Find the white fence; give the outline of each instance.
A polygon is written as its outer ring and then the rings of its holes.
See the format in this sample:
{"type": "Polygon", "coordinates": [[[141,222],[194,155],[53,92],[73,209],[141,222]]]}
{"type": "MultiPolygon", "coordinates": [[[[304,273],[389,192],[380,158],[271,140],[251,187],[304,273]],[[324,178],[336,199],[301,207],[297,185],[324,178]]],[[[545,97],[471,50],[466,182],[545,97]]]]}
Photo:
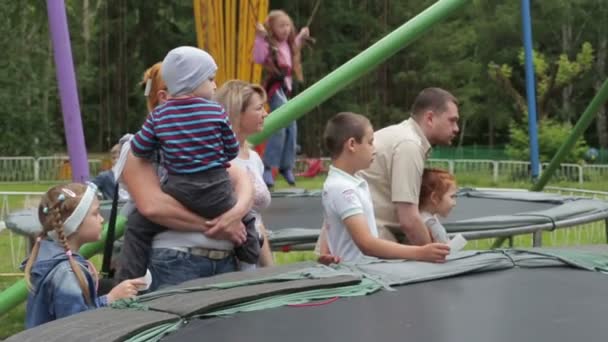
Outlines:
{"type": "MultiPolygon", "coordinates": [[[[70,170],[67,156],[35,157],[0,157],[0,183],[49,182],[71,179],[69,175],[70,170]]],[[[430,159],[427,165],[446,169],[457,175],[464,174],[491,179],[496,183],[501,182],[530,181],[530,163],[525,161],[510,161],[453,159],[430,159]]],[[[602,181],[608,179],[608,165],[585,165],[562,163],[552,179],[580,183],[602,181]]],[[[98,159],[89,159],[90,175],[97,175],[101,170],[102,162],[98,159]]],[[[296,162],[296,171],[305,172],[308,166],[307,160],[301,159],[296,162]]],[[[321,158],[326,169],[330,162],[329,158],[321,158]]],[[[541,172],[549,164],[545,163],[541,165],[541,172]]]]}
{"type": "MultiPolygon", "coordinates": [[[[598,243],[605,243],[608,236],[608,221],[599,221],[573,227],[568,229],[560,229],[550,232],[543,232],[543,239],[547,245],[552,246],[571,244],[577,245],[581,244],[598,243]]],[[[5,231],[4,221],[9,213],[23,209],[28,208],[36,207],[44,192],[0,192],[0,199],[1,203],[0,212],[0,232],[5,231]]],[[[26,255],[28,248],[28,240],[14,233],[10,230],[6,229],[9,232],[2,232],[9,235],[9,240],[10,256],[13,268],[16,270],[21,261],[26,255]]],[[[567,196],[573,196],[594,198],[608,201],[608,192],[594,191],[570,188],[552,187],[546,187],[544,191],[558,193],[567,196]]],[[[515,246],[531,246],[532,240],[528,234],[514,237],[513,242],[515,246]]],[[[488,239],[484,240],[476,240],[470,241],[471,247],[475,249],[485,249],[489,247],[492,241],[488,239]]]]}
{"type": "MultiPolygon", "coordinates": [[[[462,159],[458,160],[436,159],[430,159],[428,162],[429,165],[447,169],[454,174],[468,174],[477,177],[491,178],[494,182],[509,181],[527,181],[531,178],[530,168],[530,162],[522,161],[505,161],[483,160],[470,160],[462,159]]],[[[557,170],[553,177],[554,180],[577,182],[580,184],[587,182],[597,181],[608,176],[608,165],[585,165],[562,163],[557,170]]],[[[540,172],[547,167],[549,163],[542,163],[540,172]]]]}
{"type": "MultiPolygon", "coordinates": [[[[0,182],[5,183],[45,182],[50,182],[62,180],[69,180],[71,169],[69,166],[69,157],[65,156],[47,156],[38,158],[30,157],[0,157],[0,182]]],[[[90,159],[88,162],[91,175],[95,175],[101,171],[102,162],[98,159],[90,159]]]]}
{"type": "MultiPolygon", "coordinates": [[[[427,161],[427,166],[447,169],[453,174],[459,175],[464,174],[487,179],[492,179],[494,183],[503,182],[529,181],[531,177],[530,168],[530,162],[524,161],[506,161],[467,159],[431,159],[427,161]]],[[[576,182],[580,184],[587,182],[596,182],[608,180],[608,165],[585,165],[562,163],[553,176],[553,180],[576,182]]],[[[296,170],[299,172],[304,172],[308,166],[307,160],[298,160],[296,164],[296,170]]],[[[328,158],[321,158],[326,169],[330,162],[328,158]]],[[[541,174],[543,168],[547,167],[548,163],[541,164],[541,174]]]]}

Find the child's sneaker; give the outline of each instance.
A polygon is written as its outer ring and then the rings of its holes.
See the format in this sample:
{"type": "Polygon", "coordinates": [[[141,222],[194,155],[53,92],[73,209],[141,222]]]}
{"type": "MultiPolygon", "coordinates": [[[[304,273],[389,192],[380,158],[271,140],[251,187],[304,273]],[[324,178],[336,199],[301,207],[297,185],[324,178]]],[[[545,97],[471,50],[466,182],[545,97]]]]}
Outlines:
{"type": "Polygon", "coordinates": [[[295,186],[295,177],[291,169],[282,169],[278,171],[283,175],[283,176],[289,185],[294,186],[295,186]]]}
{"type": "Polygon", "coordinates": [[[268,188],[273,188],[274,186],[274,181],[272,171],[272,169],[267,167],[264,170],[263,175],[263,179],[268,188]]]}

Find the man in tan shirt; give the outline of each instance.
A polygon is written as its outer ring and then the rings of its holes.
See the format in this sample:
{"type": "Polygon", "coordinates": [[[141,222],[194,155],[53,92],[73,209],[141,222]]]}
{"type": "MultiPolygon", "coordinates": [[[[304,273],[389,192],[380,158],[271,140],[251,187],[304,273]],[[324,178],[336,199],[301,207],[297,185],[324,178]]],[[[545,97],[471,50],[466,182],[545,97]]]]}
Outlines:
{"type": "Polygon", "coordinates": [[[439,88],[426,88],[418,94],[412,107],[410,118],[398,124],[381,129],[374,133],[374,145],[376,153],[374,160],[369,168],[361,172],[361,176],[368,182],[373,202],[379,235],[383,238],[396,241],[394,232],[403,232],[408,244],[423,245],[431,242],[431,237],[421,218],[418,208],[419,195],[425,162],[430,153],[432,145],[450,145],[452,140],[459,133],[458,122],[459,117],[457,100],[451,93],[439,88]]]}
{"type": "MultiPolygon", "coordinates": [[[[374,133],[374,141],[375,155],[374,160],[369,168],[359,173],[367,181],[372,198],[379,237],[389,240],[396,241],[395,233],[404,233],[406,244],[423,245],[431,243],[431,236],[421,217],[418,206],[422,176],[426,160],[430,154],[432,145],[449,145],[459,132],[458,124],[459,116],[457,99],[448,91],[438,88],[426,88],[418,94],[411,109],[411,117],[403,122],[379,130],[374,133]]],[[[325,240],[325,232],[323,228],[316,247],[316,253],[326,257],[331,254],[325,240]]]]}

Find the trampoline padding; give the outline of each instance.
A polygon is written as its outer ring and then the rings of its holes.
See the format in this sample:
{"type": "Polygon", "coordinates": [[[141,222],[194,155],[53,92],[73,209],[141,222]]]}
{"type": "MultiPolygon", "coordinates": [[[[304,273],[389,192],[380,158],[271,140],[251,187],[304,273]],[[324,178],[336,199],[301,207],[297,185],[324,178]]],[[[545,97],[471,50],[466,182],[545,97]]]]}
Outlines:
{"type": "Polygon", "coordinates": [[[93,341],[121,341],[142,331],[160,324],[177,320],[178,316],[160,312],[129,310],[116,310],[108,308],[103,308],[95,310],[87,311],[77,315],[71,316],[44,324],[34,328],[26,330],[7,339],[6,342],[38,342],[42,341],[49,342],[80,341],[86,342],[93,341]]]}
{"type": "Polygon", "coordinates": [[[196,279],[184,282],[178,285],[169,287],[168,289],[172,289],[189,288],[199,286],[204,286],[214,284],[248,281],[253,281],[261,279],[276,277],[282,274],[298,271],[311,267],[320,267],[320,264],[310,261],[302,262],[269,267],[258,268],[253,272],[234,272],[226,273],[210,277],[196,279]]]}
{"type": "Polygon", "coordinates": [[[317,279],[309,279],[252,285],[227,289],[215,289],[176,294],[146,302],[145,304],[150,310],[159,311],[175,314],[184,317],[188,317],[197,314],[202,314],[207,313],[215,309],[222,308],[233,304],[237,304],[272,296],[326,288],[354,285],[360,282],[360,278],[355,276],[338,276],[336,277],[317,279]]]}
{"type": "Polygon", "coordinates": [[[218,318],[191,321],[188,325],[162,340],[172,342],[198,341],[203,335],[205,340],[266,342],[355,341],[477,341],[509,342],[516,341],[552,342],[559,341],[605,341],[605,324],[603,318],[608,316],[608,286],[606,275],[569,268],[554,267],[539,269],[527,269],[515,268],[503,271],[481,273],[398,287],[396,292],[382,291],[370,296],[343,298],[329,305],[303,308],[285,307],[250,313],[240,313],[228,319],[218,318]]]}
{"type": "MultiPolygon", "coordinates": [[[[608,202],[599,200],[563,196],[555,194],[523,191],[461,189],[458,193],[457,205],[448,218],[441,220],[449,233],[464,232],[474,232],[540,225],[554,225],[559,226],[561,221],[594,215],[608,217],[608,202]]],[[[322,224],[323,211],[320,196],[317,192],[300,196],[274,197],[270,207],[263,214],[266,227],[273,232],[285,229],[298,228],[319,229],[322,224]]],[[[290,233],[283,240],[296,238],[296,234],[290,233]]],[[[302,234],[307,242],[310,234],[302,234]]],[[[282,244],[288,241],[277,241],[282,244]]]]}
{"type": "Polygon", "coordinates": [[[444,224],[448,232],[459,232],[474,231],[494,229],[501,229],[542,224],[552,224],[561,221],[585,215],[601,212],[608,212],[608,203],[595,200],[581,199],[567,202],[567,204],[559,205],[548,205],[545,203],[525,202],[521,202],[514,200],[485,200],[476,198],[462,201],[464,205],[460,208],[457,206],[453,214],[446,219],[444,224]],[[520,203],[528,207],[528,211],[524,212],[512,211],[511,215],[488,215],[497,211],[504,211],[508,209],[515,209],[520,203]],[[465,211],[471,217],[471,212],[475,214],[476,218],[472,218],[463,219],[460,210],[465,211]],[[541,210],[537,210],[543,205],[547,206],[547,209],[541,210]]]}

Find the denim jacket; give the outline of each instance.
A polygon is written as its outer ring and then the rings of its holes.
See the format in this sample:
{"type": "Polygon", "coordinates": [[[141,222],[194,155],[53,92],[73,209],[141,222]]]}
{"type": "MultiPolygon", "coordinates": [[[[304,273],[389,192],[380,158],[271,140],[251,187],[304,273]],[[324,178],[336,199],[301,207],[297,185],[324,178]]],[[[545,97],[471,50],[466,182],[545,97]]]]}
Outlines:
{"type": "MultiPolygon", "coordinates": [[[[97,297],[97,291],[95,281],[88,268],[87,261],[80,255],[74,253],[74,258],[81,267],[86,278],[91,296],[91,305],[87,304],[83,297],[77,278],[71,268],[63,247],[54,241],[42,240],[38,257],[32,268],[31,275],[32,288],[28,296],[25,324],[26,328],[31,328],[47,322],[98,307],[107,306],[107,296],[97,297]]],[[[23,268],[27,260],[22,264],[23,268]]]]}

